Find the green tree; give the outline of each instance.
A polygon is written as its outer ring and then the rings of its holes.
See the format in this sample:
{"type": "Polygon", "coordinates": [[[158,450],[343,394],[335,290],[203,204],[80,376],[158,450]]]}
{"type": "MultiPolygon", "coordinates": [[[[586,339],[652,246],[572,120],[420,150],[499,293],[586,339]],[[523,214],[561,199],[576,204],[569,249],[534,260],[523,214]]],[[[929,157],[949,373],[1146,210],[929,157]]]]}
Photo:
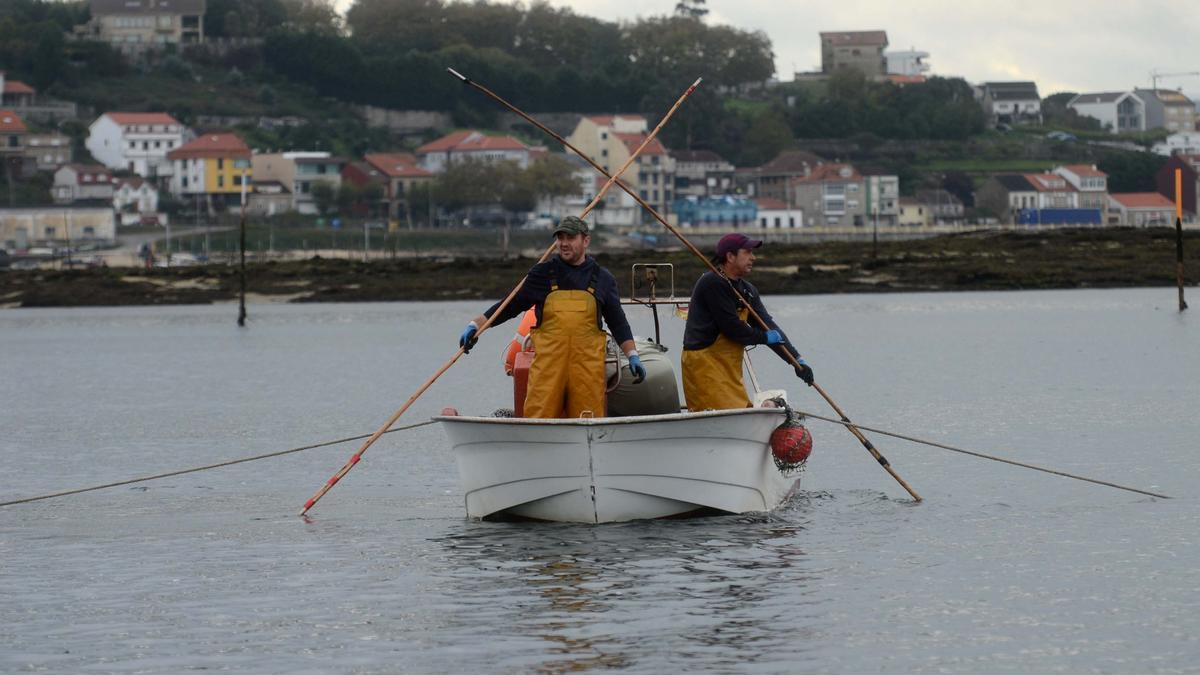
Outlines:
{"type": "Polygon", "coordinates": [[[315,181],[311,187],[311,193],[315,207],[320,215],[323,217],[333,214],[338,204],[338,198],[337,189],[332,185],[325,181],[315,181]]]}
{"type": "Polygon", "coordinates": [[[286,11],[287,25],[291,30],[298,32],[314,33],[322,35],[339,35],[342,30],[342,19],[330,0],[281,0],[286,11]]]}
{"type": "Polygon", "coordinates": [[[288,22],[288,10],[281,0],[207,0],[204,21],[204,34],[210,37],[256,37],[264,35],[270,30],[288,22]]]}
{"type": "Polygon", "coordinates": [[[1045,97],[1042,102],[1042,109],[1044,126],[1051,127],[1062,127],[1085,131],[1103,131],[1103,126],[1099,119],[1084,115],[1080,115],[1074,109],[1067,107],[1067,103],[1077,95],[1073,92],[1061,92],[1045,97]]]}
{"type": "Polygon", "coordinates": [[[1155,192],[1157,188],[1155,181],[1155,175],[1163,163],[1163,157],[1149,153],[1121,151],[1116,150],[1107,152],[1096,163],[1098,169],[1108,174],[1107,185],[1110,193],[1134,192],[1155,192]]]}
{"type": "Polygon", "coordinates": [[[781,110],[771,107],[755,115],[745,135],[745,148],[739,160],[745,165],[756,166],[766,163],[775,157],[783,150],[793,146],[794,140],[785,116],[781,110]]]}
{"type": "Polygon", "coordinates": [[[680,0],[675,7],[675,11],[676,15],[686,18],[701,20],[707,15],[709,11],[705,6],[705,0],[680,0]]]}

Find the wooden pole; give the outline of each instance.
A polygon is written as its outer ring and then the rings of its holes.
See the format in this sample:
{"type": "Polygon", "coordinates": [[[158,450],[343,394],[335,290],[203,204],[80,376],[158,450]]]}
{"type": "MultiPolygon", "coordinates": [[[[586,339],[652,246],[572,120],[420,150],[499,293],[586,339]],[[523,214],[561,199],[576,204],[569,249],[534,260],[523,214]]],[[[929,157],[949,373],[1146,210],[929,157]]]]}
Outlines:
{"type": "Polygon", "coordinates": [[[1184,297],[1185,273],[1183,253],[1182,218],[1182,172],[1181,168],[1175,168],[1175,175],[1176,231],[1177,286],[1178,290],[1178,307],[1180,312],[1185,311],[1188,307],[1184,297]]]}
{"type": "MultiPolygon", "coordinates": [[[[615,179],[585,153],[581,151],[564,138],[509,102],[482,85],[461,75],[454,70],[449,71],[469,86],[474,87],[546,133],[587,162],[601,174],[609,177],[610,184],[615,179]]],[[[889,462],[853,424],[841,409],[823,389],[814,383],[813,387],[839,415],[847,428],[882,467],[919,503],[922,499],[891,467],[889,462]]],[[[723,277],[721,273],[704,254],[623,181],[617,180],[617,185],[631,197],[679,240],[691,253],[697,257],[713,272],[723,277]]],[[[749,303],[730,282],[730,288],[741,302],[764,330],[770,329],[768,325],[749,303]]],[[[784,349],[787,361],[794,367],[798,367],[799,361],[784,349]]]]}
{"type": "Polygon", "coordinates": [[[244,327],[247,315],[245,302],[246,290],[246,272],[245,261],[246,239],[246,184],[247,172],[243,169],[242,174],[240,220],[240,239],[239,248],[240,252],[239,291],[239,310],[237,322],[238,327],[244,327]]]}
{"type": "MultiPolygon", "coordinates": [[[[394,424],[423,393],[467,351],[469,345],[459,348],[452,357],[435,372],[376,432],[369,437],[359,449],[305,504],[300,514],[302,516],[356,465],[367,449],[394,424]]],[[[592,211],[623,172],[633,163],[659,132],[680,106],[700,84],[698,78],[679,98],[660,122],[615,174],[609,178],[589,204],[583,210],[579,217],[583,218],[592,211]]],[[[525,283],[527,275],[512,289],[494,313],[479,328],[476,334],[476,339],[489,329],[493,322],[513,300],[525,283]]],[[[539,263],[547,260],[557,246],[557,242],[553,242],[539,258],[539,263]]],[[[454,70],[448,70],[461,78],[454,70]]]]}

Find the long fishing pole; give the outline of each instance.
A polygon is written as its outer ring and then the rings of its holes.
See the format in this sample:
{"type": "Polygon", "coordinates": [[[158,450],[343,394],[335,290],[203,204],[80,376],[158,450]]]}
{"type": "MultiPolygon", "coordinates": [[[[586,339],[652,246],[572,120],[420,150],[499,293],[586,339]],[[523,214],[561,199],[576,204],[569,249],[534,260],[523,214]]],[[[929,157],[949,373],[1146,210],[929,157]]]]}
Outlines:
{"type": "MultiPolygon", "coordinates": [[[[1149,496],[1167,499],[1172,499],[1167,495],[1161,494],[1091,478],[1076,475],[1053,469],[1038,466],[966,449],[862,425],[856,423],[856,427],[875,433],[968,455],[1060,476],[1115,488],[1149,496]]],[[[846,426],[847,422],[796,409],[796,412],[815,419],[846,426]]]]}
{"type": "MultiPolygon", "coordinates": [[[[451,358],[410,397],[401,408],[394,413],[383,426],[370,437],[363,445],[305,504],[299,515],[303,515],[351,470],[365,452],[423,393],[472,346],[468,344],[460,347],[451,358]]],[[[621,174],[633,164],[643,151],[653,140],[686,99],[692,94],[702,81],[697,78],[677,100],[658,124],[615,174],[611,176],[581,213],[580,218],[586,217],[596,206],[621,174]]],[[[476,340],[491,326],[494,321],[512,301],[523,286],[528,277],[523,277],[494,312],[476,332],[476,340]]],[[[539,259],[539,263],[547,260],[557,245],[556,241],[550,245],[539,259]]]]}
{"type": "MultiPolygon", "coordinates": [[[[483,85],[472,80],[451,69],[447,69],[457,78],[488,96],[546,133],[587,162],[603,175],[608,176],[607,172],[592,159],[561,136],[483,85]]],[[[844,412],[822,388],[814,382],[812,386],[838,414],[846,424],[846,428],[852,433],[887,473],[892,476],[918,503],[923,499],[896,472],[885,457],[875,447],[853,424],[844,412]]],[[[705,255],[696,248],[684,235],[671,225],[650,205],[622,181],[618,181],[618,186],[623,190],[673,234],[714,273],[724,278],[724,276],[705,255]]],[[[770,330],[769,326],[730,281],[730,288],[764,330],[770,330]]],[[[786,361],[794,367],[799,367],[799,361],[786,349],[782,349],[786,361]]]]}
{"type": "MultiPolygon", "coordinates": [[[[237,459],[196,467],[118,481],[105,484],[68,490],[53,493],[1,502],[0,507],[4,507],[14,505],[79,494],[93,491],[193,473],[254,461],[278,457],[313,449],[335,445],[367,438],[369,434],[362,435],[323,442],[291,449],[237,459]]],[[[393,433],[412,429],[435,423],[434,419],[391,429],[386,433],[393,433]]]]}

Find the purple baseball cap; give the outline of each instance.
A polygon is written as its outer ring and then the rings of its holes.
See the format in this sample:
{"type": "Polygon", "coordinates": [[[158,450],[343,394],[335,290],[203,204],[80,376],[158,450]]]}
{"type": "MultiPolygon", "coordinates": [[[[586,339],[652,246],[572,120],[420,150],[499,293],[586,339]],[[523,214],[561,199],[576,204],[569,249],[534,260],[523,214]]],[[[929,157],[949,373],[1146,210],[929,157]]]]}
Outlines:
{"type": "Polygon", "coordinates": [[[716,248],[716,256],[723,261],[727,253],[735,253],[741,249],[752,249],[760,247],[763,243],[761,240],[754,240],[740,233],[731,233],[722,237],[719,241],[716,248]]]}

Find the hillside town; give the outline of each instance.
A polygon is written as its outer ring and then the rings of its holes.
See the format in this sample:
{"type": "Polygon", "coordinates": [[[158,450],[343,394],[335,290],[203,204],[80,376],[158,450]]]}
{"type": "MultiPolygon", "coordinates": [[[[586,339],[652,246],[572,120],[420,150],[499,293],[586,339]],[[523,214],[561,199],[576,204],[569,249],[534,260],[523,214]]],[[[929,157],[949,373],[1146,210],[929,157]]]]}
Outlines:
{"type": "MultiPolygon", "coordinates": [[[[257,128],[300,126],[304,121],[285,115],[226,120],[194,110],[134,109],[117,100],[103,110],[39,91],[13,71],[0,72],[0,146],[7,192],[0,192],[0,246],[10,258],[57,258],[61,251],[112,247],[124,231],[146,231],[233,222],[237,218],[308,228],[337,228],[357,223],[387,231],[463,227],[545,228],[589,204],[606,179],[581,159],[520,127],[458,126],[446,112],[361,107],[364,125],[387,130],[385,144],[344,155],[319,138],[285,147],[263,147],[247,134],[247,125],[257,128]]],[[[978,82],[969,86],[982,128],[976,136],[998,145],[1015,139],[1045,151],[1006,171],[1000,162],[963,169],[933,169],[917,174],[863,150],[881,140],[865,133],[833,143],[803,142],[789,133],[754,164],[736,163],[703,143],[679,145],[655,137],[621,178],[670,223],[687,228],[807,233],[853,230],[929,232],[975,227],[1104,226],[1161,227],[1175,223],[1176,171],[1181,172],[1183,221],[1195,225],[1200,184],[1200,122],[1195,103],[1181,92],[1157,86],[1042,98],[1036,82],[978,82]],[[1094,149],[1138,156],[1137,190],[1115,188],[1103,162],[1087,161],[1094,149]],[[1076,127],[1049,124],[1049,106],[1076,127]]],[[[188,54],[190,49],[261,42],[261,35],[216,38],[206,35],[206,0],[89,0],[89,20],[63,39],[103,44],[131,63],[155,63],[164,54],[188,54]]],[[[900,91],[931,82],[928,51],[892,51],[885,30],[820,32],[821,70],[795,73],[792,85],[830,87],[843,80],[900,91]]],[[[593,113],[579,110],[553,115],[567,140],[608,172],[620,168],[645,141],[656,120],[642,112],[593,113]]],[[[611,189],[592,214],[595,225],[614,234],[635,234],[655,221],[629,194],[611,189]]],[[[743,88],[761,99],[782,85],[773,79],[743,88]]]]}

